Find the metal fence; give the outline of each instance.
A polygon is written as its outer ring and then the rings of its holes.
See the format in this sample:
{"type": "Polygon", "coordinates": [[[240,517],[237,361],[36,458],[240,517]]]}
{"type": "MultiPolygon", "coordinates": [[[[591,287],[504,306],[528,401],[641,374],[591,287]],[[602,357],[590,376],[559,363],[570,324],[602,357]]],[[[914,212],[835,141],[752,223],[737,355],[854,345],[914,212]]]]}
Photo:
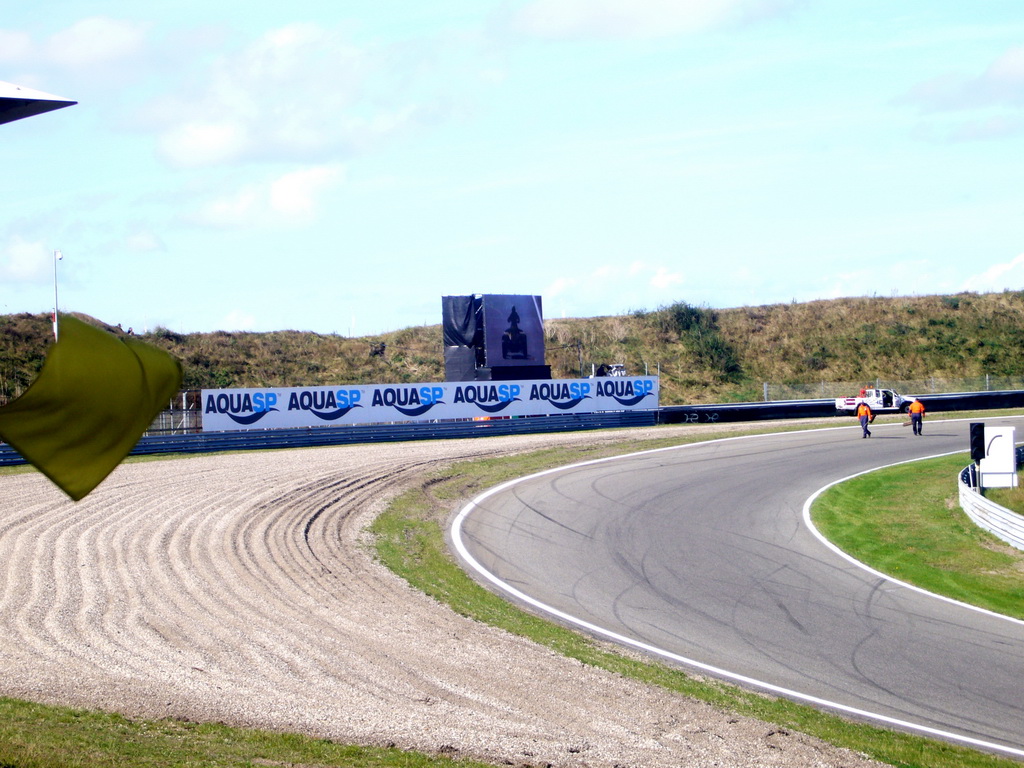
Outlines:
{"type": "MultiPolygon", "coordinates": [[[[979,492],[976,465],[970,464],[961,471],[959,479],[959,502],[962,509],[975,524],[1018,549],[1024,550],[1024,517],[987,499],[979,492]]],[[[1016,463],[1019,470],[1024,460],[1024,448],[1016,447],[1016,463]]]]}
{"type": "Polygon", "coordinates": [[[153,422],[146,434],[187,434],[196,433],[202,431],[201,412],[198,408],[187,409],[173,408],[161,412],[153,422]]]}
{"type": "MultiPolygon", "coordinates": [[[[162,433],[145,435],[131,451],[131,455],[144,455],[277,449],[436,439],[454,439],[536,433],[575,432],[603,429],[647,427],[656,425],[657,412],[652,410],[559,415],[497,419],[485,421],[466,420],[442,422],[415,422],[396,424],[333,426],[179,434],[162,433]]],[[[10,446],[0,443],[0,466],[16,466],[27,462],[10,446]]],[[[581,434],[579,439],[583,443],[587,438],[581,434]]]]}

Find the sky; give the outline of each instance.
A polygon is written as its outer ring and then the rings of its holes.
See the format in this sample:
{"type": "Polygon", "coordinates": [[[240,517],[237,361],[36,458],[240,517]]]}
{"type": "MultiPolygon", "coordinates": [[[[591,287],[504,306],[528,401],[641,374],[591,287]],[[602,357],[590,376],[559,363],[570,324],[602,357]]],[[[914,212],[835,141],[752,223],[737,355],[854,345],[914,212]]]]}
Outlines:
{"type": "Polygon", "coordinates": [[[441,296],[476,294],[539,294],[546,318],[619,315],[678,303],[723,308],[859,296],[906,296],[1024,289],[1024,9],[1018,0],[862,0],[430,0],[293,0],[284,3],[93,0],[50,0],[43,6],[15,3],[0,18],[0,80],[78,101],[74,106],[0,126],[0,314],[52,312],[56,282],[58,307],[143,331],[161,327],[178,332],[301,330],[361,337],[441,321],[441,296]]]}

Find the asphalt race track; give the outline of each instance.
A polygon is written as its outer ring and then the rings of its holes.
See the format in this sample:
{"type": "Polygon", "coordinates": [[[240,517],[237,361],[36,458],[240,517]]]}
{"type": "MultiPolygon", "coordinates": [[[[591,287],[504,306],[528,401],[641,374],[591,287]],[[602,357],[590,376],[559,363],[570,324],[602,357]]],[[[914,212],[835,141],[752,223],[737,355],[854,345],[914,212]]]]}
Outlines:
{"type": "MultiPolygon", "coordinates": [[[[803,521],[805,502],[822,487],[859,472],[917,458],[968,450],[969,422],[926,420],[922,438],[897,424],[873,426],[871,439],[861,439],[859,426],[729,439],[569,467],[507,484],[468,504],[453,525],[452,536],[463,560],[512,597],[584,629],[677,661],[685,666],[868,719],[1024,757],[1024,624],[936,598],[869,571],[827,547],[803,521]]],[[[985,419],[992,424],[1024,427],[1021,418],[985,419]]],[[[956,478],[950,477],[950,495],[954,497],[956,478]]]]}

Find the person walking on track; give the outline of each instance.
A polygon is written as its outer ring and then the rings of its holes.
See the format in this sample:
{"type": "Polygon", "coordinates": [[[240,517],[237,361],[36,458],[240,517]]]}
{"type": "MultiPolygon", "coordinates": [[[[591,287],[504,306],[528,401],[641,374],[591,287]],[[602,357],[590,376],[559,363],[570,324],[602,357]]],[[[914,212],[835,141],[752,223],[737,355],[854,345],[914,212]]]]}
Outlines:
{"type": "Polygon", "coordinates": [[[857,407],[856,413],[858,417],[863,431],[862,438],[867,438],[871,436],[869,425],[873,419],[873,414],[866,402],[860,402],[857,407]]]}
{"type": "Polygon", "coordinates": [[[925,411],[925,407],[921,400],[919,398],[910,404],[909,410],[911,423],[914,435],[921,436],[922,433],[923,419],[925,411]]]}

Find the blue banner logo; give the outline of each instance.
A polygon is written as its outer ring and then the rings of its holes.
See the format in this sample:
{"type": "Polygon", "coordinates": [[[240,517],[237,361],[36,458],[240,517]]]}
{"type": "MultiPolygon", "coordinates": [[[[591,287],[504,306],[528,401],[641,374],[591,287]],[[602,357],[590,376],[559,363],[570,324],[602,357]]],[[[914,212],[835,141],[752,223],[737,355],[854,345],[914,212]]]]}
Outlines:
{"type": "Polygon", "coordinates": [[[357,389],[339,389],[337,390],[304,390],[290,393],[288,411],[306,411],[324,421],[335,421],[343,417],[354,408],[362,407],[358,402],[363,394],[357,389]]]}
{"type": "Polygon", "coordinates": [[[505,383],[503,384],[471,384],[456,386],[453,399],[453,403],[457,404],[466,403],[475,405],[478,409],[487,413],[498,413],[509,407],[513,402],[520,402],[521,385],[505,383]]]}
{"type": "Polygon", "coordinates": [[[378,388],[374,390],[372,398],[372,406],[385,406],[393,408],[402,414],[411,417],[419,416],[425,413],[435,406],[444,403],[444,386],[422,386],[420,387],[396,387],[378,388]]]}
{"type": "Polygon", "coordinates": [[[589,399],[591,386],[588,382],[556,382],[536,384],[531,385],[529,400],[533,401],[538,400],[546,401],[551,405],[561,410],[570,410],[577,407],[584,400],[589,399]]]}
{"type": "Polygon", "coordinates": [[[272,392],[257,392],[232,394],[228,393],[207,396],[204,413],[215,413],[225,415],[238,424],[250,425],[260,420],[272,411],[276,411],[277,395],[272,392]]]}
{"type": "Polygon", "coordinates": [[[596,386],[596,395],[611,397],[623,406],[631,407],[637,404],[646,397],[653,394],[654,382],[649,380],[636,380],[622,379],[618,380],[614,379],[599,381],[596,386]]]}

